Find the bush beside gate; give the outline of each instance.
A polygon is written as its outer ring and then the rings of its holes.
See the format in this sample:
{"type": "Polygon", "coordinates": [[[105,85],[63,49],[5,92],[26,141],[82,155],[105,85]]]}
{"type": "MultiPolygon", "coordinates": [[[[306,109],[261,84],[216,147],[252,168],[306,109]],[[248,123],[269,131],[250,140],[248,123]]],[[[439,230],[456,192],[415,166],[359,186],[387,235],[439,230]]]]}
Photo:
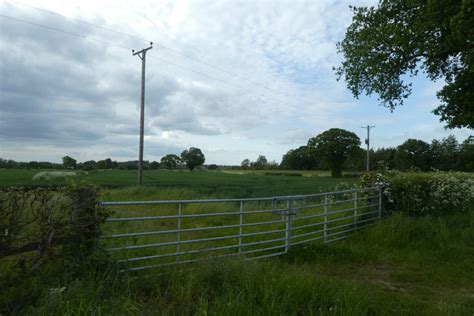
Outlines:
{"type": "Polygon", "coordinates": [[[98,192],[93,186],[80,186],[72,185],[68,187],[55,190],[39,189],[30,190],[22,188],[12,188],[0,192],[0,259],[18,260],[18,266],[22,272],[20,275],[28,274],[36,270],[54,256],[67,256],[73,260],[81,260],[92,254],[98,244],[97,239],[100,233],[100,225],[107,217],[97,203],[98,192]]]}
{"type": "Polygon", "coordinates": [[[412,216],[435,215],[447,215],[460,212],[465,213],[474,208],[474,177],[470,174],[454,172],[439,173],[403,173],[394,171],[383,173],[373,173],[362,176],[363,185],[374,185],[383,188],[384,200],[384,209],[399,212],[405,213],[412,216]]]}

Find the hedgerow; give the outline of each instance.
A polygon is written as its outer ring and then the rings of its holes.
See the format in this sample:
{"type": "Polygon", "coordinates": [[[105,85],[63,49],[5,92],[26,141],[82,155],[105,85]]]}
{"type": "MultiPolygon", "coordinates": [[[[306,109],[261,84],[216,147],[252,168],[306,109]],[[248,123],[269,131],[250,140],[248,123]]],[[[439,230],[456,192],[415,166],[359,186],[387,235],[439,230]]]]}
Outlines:
{"type": "Polygon", "coordinates": [[[402,212],[412,216],[435,215],[448,215],[454,213],[465,213],[474,209],[474,178],[470,174],[454,172],[420,173],[404,173],[391,171],[383,173],[373,173],[362,176],[362,181],[364,185],[376,186],[382,188],[384,197],[384,209],[396,212],[402,212]]]}
{"type": "Polygon", "coordinates": [[[42,188],[31,190],[23,188],[11,188],[0,191],[0,260],[9,259],[19,260],[19,276],[32,273],[53,257],[69,256],[71,260],[81,260],[90,255],[95,249],[100,232],[100,224],[105,221],[107,214],[97,204],[98,193],[96,187],[71,185],[67,187],[54,190],[42,189],[42,188]],[[59,251],[54,251],[57,247],[59,251]]]}

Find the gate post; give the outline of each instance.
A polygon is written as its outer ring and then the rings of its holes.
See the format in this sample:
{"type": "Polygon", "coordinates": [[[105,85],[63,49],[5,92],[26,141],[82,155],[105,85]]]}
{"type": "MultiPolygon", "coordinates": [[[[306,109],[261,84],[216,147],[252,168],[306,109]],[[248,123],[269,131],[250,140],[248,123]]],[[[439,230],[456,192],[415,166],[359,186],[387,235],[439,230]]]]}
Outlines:
{"type": "Polygon", "coordinates": [[[327,228],[328,214],[327,216],[328,210],[328,198],[326,193],[324,196],[324,207],[323,205],[324,213],[324,226],[323,230],[324,236],[324,241],[326,244],[327,240],[327,228]]]}
{"type": "Polygon", "coordinates": [[[356,192],[354,192],[354,226],[356,230],[358,227],[358,223],[357,225],[358,220],[357,215],[358,217],[358,193],[356,192]]]}
{"type": "Polygon", "coordinates": [[[382,188],[379,189],[378,206],[379,216],[379,220],[381,220],[382,216],[382,188]]]}
{"type": "Polygon", "coordinates": [[[238,250],[239,254],[241,252],[242,238],[242,232],[243,226],[242,228],[243,222],[243,201],[240,202],[239,221],[239,241],[238,239],[239,245],[238,250]]]}
{"type": "Polygon", "coordinates": [[[286,228],[285,253],[286,253],[290,250],[291,246],[291,213],[292,201],[293,200],[289,199],[287,201],[287,215],[286,228]]]}

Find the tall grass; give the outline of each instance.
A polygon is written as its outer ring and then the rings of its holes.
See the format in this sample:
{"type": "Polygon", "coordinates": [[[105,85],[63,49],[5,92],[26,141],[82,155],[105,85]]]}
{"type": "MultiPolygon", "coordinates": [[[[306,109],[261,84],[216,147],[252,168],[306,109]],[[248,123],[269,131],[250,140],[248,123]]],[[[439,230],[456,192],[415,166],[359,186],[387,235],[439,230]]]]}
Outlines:
{"type": "MultiPolygon", "coordinates": [[[[405,214],[394,214],[385,218],[380,224],[355,233],[351,238],[330,244],[312,243],[293,247],[286,256],[258,261],[243,261],[237,258],[218,260],[193,265],[191,270],[159,269],[140,274],[117,272],[122,268],[99,256],[96,261],[73,267],[62,261],[51,262],[39,275],[23,280],[14,287],[0,291],[0,313],[7,314],[73,315],[78,314],[112,315],[117,314],[146,315],[150,314],[181,315],[373,315],[473,315],[474,309],[474,209],[466,213],[457,213],[442,217],[429,216],[413,218],[405,214]]],[[[166,190],[158,192],[152,188],[114,190],[106,192],[102,199],[113,200],[179,199],[202,197],[199,193],[188,190],[166,190]]],[[[9,269],[17,268],[14,262],[0,264],[0,277],[7,275],[9,269]]]]}
{"type": "MultiPolygon", "coordinates": [[[[323,238],[329,240],[347,235],[346,230],[358,228],[374,223],[378,216],[377,210],[372,206],[367,207],[369,197],[377,193],[357,192],[358,199],[354,200],[355,194],[332,194],[327,196],[329,201],[328,212],[324,217],[324,196],[316,196],[300,201],[292,201],[292,207],[301,208],[291,219],[291,238],[286,235],[287,216],[276,212],[276,209],[286,210],[288,201],[284,200],[276,203],[272,200],[237,202],[227,202],[167,204],[124,205],[109,207],[114,213],[114,220],[132,217],[142,219],[138,221],[112,222],[103,226],[104,236],[101,243],[110,250],[114,258],[122,261],[125,269],[174,264],[184,264],[194,260],[205,260],[210,257],[219,256],[236,256],[242,254],[253,256],[276,255],[284,251],[287,243],[296,244],[304,242],[309,239],[323,238]],[[182,216],[193,216],[180,219],[171,217],[178,215],[178,209],[182,216]],[[168,216],[172,218],[148,219],[156,216],[168,216]],[[359,206],[357,218],[353,209],[355,205],[359,206]],[[145,234],[140,236],[130,236],[131,232],[145,234]],[[330,222],[323,226],[323,222],[325,218],[330,222]],[[181,230],[179,233],[174,232],[179,226],[181,230]],[[240,207],[244,213],[240,218],[240,207]],[[323,232],[327,227],[327,237],[323,232]],[[240,220],[244,227],[239,227],[240,220]]],[[[158,193],[150,189],[138,190],[119,190],[123,200],[127,200],[131,197],[135,200],[164,200],[190,197],[193,193],[169,190],[158,193]]]]}
{"type": "Polygon", "coordinates": [[[376,226],[356,233],[352,238],[332,244],[313,243],[292,248],[288,255],[261,261],[244,261],[237,259],[218,260],[196,265],[190,270],[167,269],[151,271],[142,275],[118,273],[119,268],[109,264],[96,266],[85,265],[77,270],[61,267],[52,267],[46,279],[39,278],[22,289],[23,300],[1,312],[41,314],[108,314],[227,315],[391,315],[471,315],[474,311],[474,267],[474,227],[472,212],[468,215],[460,213],[458,218],[411,218],[404,214],[395,214],[376,226]]]}
{"type": "Polygon", "coordinates": [[[373,287],[314,274],[311,270],[295,268],[277,260],[264,262],[222,261],[208,264],[191,271],[172,271],[162,274],[151,275],[137,279],[117,274],[111,270],[104,274],[90,273],[79,280],[72,280],[62,292],[47,290],[42,294],[37,306],[27,307],[26,312],[44,314],[134,314],[209,315],[313,315],[317,314],[354,315],[404,313],[417,308],[417,303],[407,295],[396,295],[384,292],[382,287],[373,287]]]}

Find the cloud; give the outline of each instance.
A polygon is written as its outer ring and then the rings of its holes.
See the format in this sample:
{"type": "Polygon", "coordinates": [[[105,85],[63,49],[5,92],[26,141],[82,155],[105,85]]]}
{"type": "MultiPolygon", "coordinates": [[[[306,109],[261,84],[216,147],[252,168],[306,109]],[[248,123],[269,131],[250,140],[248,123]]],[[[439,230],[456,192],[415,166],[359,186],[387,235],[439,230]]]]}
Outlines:
{"type": "Polygon", "coordinates": [[[165,139],[177,139],[181,137],[176,133],[172,131],[163,131],[161,136],[160,137],[160,138],[165,139]]]}
{"type": "Polygon", "coordinates": [[[309,138],[313,136],[308,130],[302,129],[292,129],[294,130],[289,130],[285,132],[279,141],[280,144],[285,145],[292,145],[296,147],[298,147],[306,144],[309,138]]]}
{"type": "MultiPolygon", "coordinates": [[[[199,145],[214,163],[238,162],[247,157],[265,153],[271,160],[281,156],[290,146],[304,144],[310,136],[333,126],[357,130],[369,120],[384,117],[385,113],[376,109],[374,100],[354,101],[342,82],[336,82],[332,66],[339,64],[341,57],[335,53],[335,43],[341,39],[350,20],[349,1],[275,1],[271,2],[197,1],[140,1],[131,6],[126,2],[106,0],[102,1],[59,2],[46,0],[41,2],[24,0],[32,5],[80,19],[147,40],[140,40],[8,2],[0,4],[2,14],[87,37],[76,37],[0,17],[0,62],[0,157],[30,160],[40,158],[58,161],[63,154],[74,153],[85,160],[107,157],[133,159],[138,149],[138,135],[141,69],[141,62],[127,47],[139,49],[148,45],[148,38],[156,43],[148,53],[146,70],[145,145],[145,159],[157,159],[168,152],[179,153],[185,148],[199,145]]],[[[425,116],[415,113],[418,120],[414,127],[387,122],[387,135],[403,128],[409,133],[417,133],[415,126],[422,120],[439,127],[428,112],[425,116]]],[[[401,111],[389,119],[393,122],[414,112],[401,111]]],[[[423,100],[431,96],[420,95],[423,100]]]]}

